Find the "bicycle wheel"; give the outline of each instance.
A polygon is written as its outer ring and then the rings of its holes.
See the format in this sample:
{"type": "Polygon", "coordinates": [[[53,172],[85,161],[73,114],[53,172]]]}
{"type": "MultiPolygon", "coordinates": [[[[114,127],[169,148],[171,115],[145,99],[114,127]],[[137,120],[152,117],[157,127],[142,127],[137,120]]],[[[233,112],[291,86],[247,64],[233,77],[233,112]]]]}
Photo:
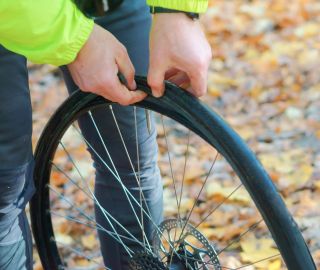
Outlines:
{"type": "MultiPolygon", "coordinates": [[[[143,219],[151,219],[151,215],[143,204],[144,196],[142,190],[139,198],[134,198],[123,184],[123,190],[131,204],[136,206],[140,209],[135,215],[141,227],[141,239],[122,228],[118,221],[110,215],[94,196],[94,168],[85,148],[95,151],[78,127],[77,119],[85,114],[90,118],[100,140],[104,143],[97,124],[92,115],[96,109],[112,110],[112,103],[98,96],[81,92],[76,92],[66,100],[51,118],[41,136],[35,152],[35,183],[37,191],[31,202],[31,216],[33,233],[44,269],[110,269],[103,265],[96,234],[99,230],[116,239],[122,245],[124,239],[137,242],[140,247],[139,251],[133,251],[124,246],[129,256],[131,269],[243,269],[266,269],[278,263],[277,269],[316,269],[315,265],[298,227],[292,218],[272,182],[254,155],[236,133],[215,113],[198,100],[174,85],[166,82],[166,93],[162,98],[156,99],[150,95],[143,101],[134,105],[161,114],[155,117],[159,125],[158,139],[160,155],[159,162],[164,184],[164,217],[162,223],[154,225],[153,240],[148,239],[144,235],[143,219]],[[99,207],[114,230],[107,230],[94,220],[93,207],[99,207]],[[121,228],[121,234],[115,229],[121,228]],[[174,146],[170,143],[174,139],[174,146]]],[[[136,77],[138,88],[150,94],[145,77],[136,77]]],[[[121,181],[114,168],[109,168],[113,173],[116,181],[121,181]]],[[[133,174],[139,175],[138,169],[133,167],[133,174]]],[[[135,178],[139,189],[139,177],[135,178]]]]}

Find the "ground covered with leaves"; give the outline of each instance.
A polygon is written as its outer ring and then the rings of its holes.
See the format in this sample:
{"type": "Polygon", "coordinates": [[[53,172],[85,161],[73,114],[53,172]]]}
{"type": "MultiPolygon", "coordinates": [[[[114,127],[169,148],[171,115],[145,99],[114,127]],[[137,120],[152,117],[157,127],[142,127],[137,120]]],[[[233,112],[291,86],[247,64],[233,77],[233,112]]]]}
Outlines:
{"type": "MultiPolygon", "coordinates": [[[[213,109],[223,116],[227,121],[242,137],[257,155],[273,180],[292,214],[299,225],[316,261],[320,268],[320,210],[318,206],[320,199],[320,72],[318,68],[320,64],[320,3],[315,0],[275,0],[261,1],[219,0],[210,2],[209,10],[201,19],[212,48],[213,56],[208,81],[208,95],[202,99],[213,109]]],[[[30,84],[34,114],[34,146],[49,116],[67,96],[59,70],[49,66],[37,66],[30,64],[30,84]]],[[[246,193],[241,191],[233,199],[229,199],[229,205],[233,205],[242,216],[234,218],[235,211],[226,206],[215,213],[215,218],[209,219],[201,228],[205,236],[222,248],[241,234],[240,230],[254,225],[259,219],[256,214],[242,209],[247,209],[249,199],[246,193]],[[249,221],[241,222],[244,215],[249,221]]],[[[181,205],[182,210],[187,212],[193,204],[197,195],[196,189],[203,181],[198,176],[204,174],[204,167],[209,167],[205,161],[214,159],[214,153],[195,139],[191,139],[190,157],[184,190],[188,195],[181,205]],[[203,160],[203,166],[196,166],[198,160],[203,160]]],[[[235,268],[258,261],[261,256],[273,255],[275,251],[274,243],[265,237],[262,226],[256,236],[249,236],[240,241],[235,249],[240,250],[240,255],[227,263],[230,268],[235,268]]],[[[207,186],[200,200],[209,202],[209,209],[224,200],[236,184],[221,172],[227,170],[224,164],[218,160],[218,167],[215,177],[224,182],[214,182],[207,186]]],[[[167,161],[164,132],[159,121],[159,163],[164,175],[164,187],[172,181],[167,161]]],[[[186,150],[178,146],[182,139],[176,136],[172,140],[169,136],[172,147],[172,155],[176,157],[177,167],[176,173],[180,176],[184,161],[182,153],[186,150]]],[[[247,267],[243,269],[283,269],[283,263],[276,258],[270,261],[247,267]]],[[[82,229],[77,228],[76,232],[82,234],[82,242],[89,250],[95,247],[93,234],[85,234],[82,229]]],[[[175,203],[170,189],[166,189],[165,196],[166,205],[165,210],[169,216],[172,207],[175,203]]],[[[68,236],[72,230],[66,228],[64,224],[59,224],[61,241],[71,241],[68,236]]],[[[83,269],[87,269],[85,260],[74,257],[74,263],[83,269]]],[[[205,212],[201,204],[192,222],[197,222],[205,212]]],[[[69,196],[74,196],[74,200],[82,203],[87,201],[80,194],[69,192],[69,196]]],[[[42,269],[39,260],[35,255],[35,270],[42,269]]],[[[56,185],[61,186],[66,182],[57,177],[56,185]]]]}

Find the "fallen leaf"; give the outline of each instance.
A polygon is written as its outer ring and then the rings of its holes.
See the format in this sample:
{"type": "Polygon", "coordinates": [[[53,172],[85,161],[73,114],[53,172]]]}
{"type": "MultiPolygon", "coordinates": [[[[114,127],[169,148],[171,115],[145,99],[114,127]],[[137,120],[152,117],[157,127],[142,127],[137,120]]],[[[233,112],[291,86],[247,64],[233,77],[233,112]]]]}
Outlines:
{"type": "Polygon", "coordinates": [[[209,183],[206,188],[206,194],[208,198],[213,198],[214,196],[217,200],[221,200],[221,201],[229,196],[228,200],[231,201],[237,201],[246,204],[250,203],[252,201],[250,196],[247,192],[247,191],[242,188],[238,189],[234,194],[233,192],[232,196],[229,195],[238,187],[234,186],[223,186],[222,184],[216,182],[210,183],[209,183]]]}
{"type": "Polygon", "coordinates": [[[266,238],[260,238],[258,239],[253,236],[249,238],[241,240],[240,244],[242,251],[240,254],[241,256],[242,261],[248,263],[255,263],[255,266],[265,269],[268,269],[269,263],[275,259],[273,258],[269,260],[263,260],[263,259],[279,254],[279,251],[275,248],[274,247],[274,243],[272,239],[266,238]],[[259,261],[262,260],[264,261],[259,261]]]}
{"type": "Polygon", "coordinates": [[[81,237],[81,242],[85,248],[90,249],[88,250],[92,250],[97,244],[97,240],[95,235],[93,234],[89,234],[91,235],[86,235],[81,237]]]}

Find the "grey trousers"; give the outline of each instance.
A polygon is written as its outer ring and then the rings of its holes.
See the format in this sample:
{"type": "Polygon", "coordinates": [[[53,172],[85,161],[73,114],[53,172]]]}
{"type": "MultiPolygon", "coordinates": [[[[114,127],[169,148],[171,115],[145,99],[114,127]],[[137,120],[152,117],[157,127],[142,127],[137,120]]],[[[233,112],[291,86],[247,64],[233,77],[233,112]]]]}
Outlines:
{"type": "MultiPolygon", "coordinates": [[[[34,192],[32,177],[33,159],[31,149],[32,112],[28,87],[28,78],[25,58],[0,47],[0,270],[32,269],[32,253],[29,227],[24,211],[25,206],[34,192]]],[[[127,0],[116,10],[111,12],[95,21],[114,34],[126,47],[138,75],[146,75],[148,64],[148,43],[151,17],[144,0],[127,0]]],[[[159,170],[156,163],[157,157],[156,132],[154,128],[149,135],[145,121],[144,109],[137,109],[140,169],[141,184],[148,206],[155,222],[160,223],[162,216],[162,187],[159,170]]],[[[91,152],[96,170],[95,194],[101,205],[109,211],[122,225],[139,239],[143,238],[141,230],[122,189],[115,179],[95,155],[91,152]]],[[[106,110],[96,110],[93,114],[122,180],[127,187],[138,199],[140,194],[137,187],[137,183],[119,136],[111,114],[106,110]]],[[[135,167],[138,168],[137,159],[133,107],[114,106],[114,111],[116,116],[129,152],[135,167]]],[[[123,247],[106,234],[98,231],[102,252],[106,266],[116,270],[127,269],[128,256],[123,247]]],[[[87,139],[102,156],[105,152],[90,121],[85,116],[80,119],[79,123],[83,133],[87,139]]],[[[61,67],[70,94],[77,89],[70,76],[66,67],[61,67]]],[[[98,207],[95,212],[97,221],[108,229],[109,225],[98,207]]],[[[152,234],[152,223],[145,217],[145,230],[150,239],[152,234]]],[[[142,248],[136,244],[128,241],[124,244],[129,246],[132,251],[142,248]]],[[[119,229],[119,234],[125,234],[119,229]]]]}

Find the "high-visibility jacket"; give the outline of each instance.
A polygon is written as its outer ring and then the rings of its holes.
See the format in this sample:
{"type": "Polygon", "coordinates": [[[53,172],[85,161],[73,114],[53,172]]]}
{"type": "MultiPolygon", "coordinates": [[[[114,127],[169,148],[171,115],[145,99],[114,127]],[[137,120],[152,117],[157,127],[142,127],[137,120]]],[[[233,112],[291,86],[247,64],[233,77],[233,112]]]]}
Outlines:
{"type": "MultiPolygon", "coordinates": [[[[0,44],[12,51],[25,56],[32,61],[36,63],[47,63],[55,65],[62,65],[70,63],[76,58],[77,54],[90,35],[93,27],[93,20],[84,16],[71,0],[4,0],[0,0],[0,44]]],[[[208,4],[208,0],[147,0],[147,5],[199,13],[205,12],[208,4]]]]}

